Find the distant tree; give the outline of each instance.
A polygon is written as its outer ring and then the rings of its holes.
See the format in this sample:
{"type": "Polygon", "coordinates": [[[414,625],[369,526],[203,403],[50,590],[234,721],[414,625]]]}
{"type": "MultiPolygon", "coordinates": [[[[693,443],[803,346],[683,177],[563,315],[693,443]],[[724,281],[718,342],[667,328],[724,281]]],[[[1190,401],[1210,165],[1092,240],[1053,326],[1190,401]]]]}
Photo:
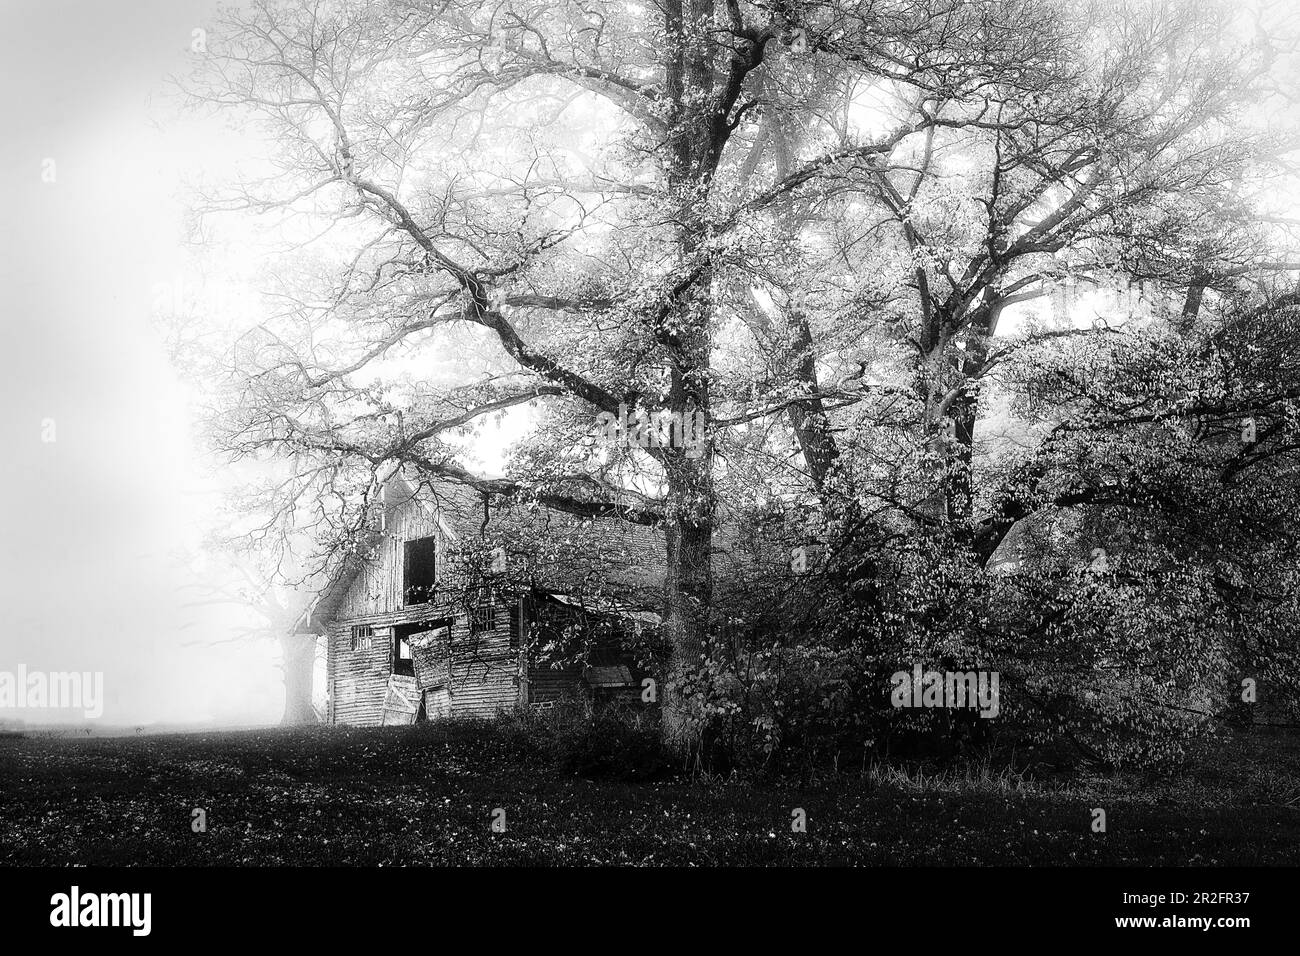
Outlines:
{"type": "Polygon", "coordinates": [[[286,586],[288,582],[251,567],[252,562],[211,547],[199,573],[203,579],[186,588],[195,595],[187,606],[221,606],[239,609],[247,613],[248,621],[226,637],[196,641],[204,644],[267,641],[276,643],[280,648],[285,701],[281,724],[286,726],[317,723],[319,718],[314,702],[314,675],[319,649],[318,636],[299,625],[312,595],[309,589],[286,586]],[[213,560],[223,554],[226,560],[213,560]]]}

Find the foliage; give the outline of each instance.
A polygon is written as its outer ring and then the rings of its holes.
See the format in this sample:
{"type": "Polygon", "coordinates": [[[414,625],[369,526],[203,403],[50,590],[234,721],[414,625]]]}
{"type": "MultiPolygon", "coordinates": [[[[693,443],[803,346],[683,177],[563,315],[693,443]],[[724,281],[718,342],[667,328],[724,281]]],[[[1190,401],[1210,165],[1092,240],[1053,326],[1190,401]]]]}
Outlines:
{"type": "Polygon", "coordinates": [[[656,713],[639,706],[614,702],[593,705],[586,701],[572,700],[563,702],[548,710],[520,715],[515,718],[530,744],[561,772],[588,779],[650,781],[672,776],[676,765],[664,746],[656,713]]]}
{"type": "MultiPolygon", "coordinates": [[[[1237,312],[1190,335],[1139,327],[1097,339],[1057,340],[1021,350],[1004,379],[1016,402],[1049,430],[1039,444],[988,466],[995,474],[987,522],[1000,547],[937,522],[889,529],[884,514],[866,518],[867,498],[840,503],[845,519],[826,523],[820,555],[804,577],[775,561],[722,606],[733,633],[717,642],[707,683],[708,708],[724,735],[764,762],[777,752],[805,763],[889,748],[922,732],[955,746],[986,741],[1068,743],[1084,758],[1107,765],[1168,763],[1183,758],[1192,742],[1234,720],[1293,722],[1300,702],[1297,584],[1300,580],[1300,429],[1296,429],[1300,395],[1300,309],[1285,299],[1237,312]],[[893,710],[889,703],[888,676],[919,663],[928,669],[996,671],[1000,678],[1000,711],[993,721],[944,710],[893,710]],[[1251,442],[1241,440],[1243,415],[1256,431],[1251,442]]],[[[798,533],[771,534],[770,550],[780,558],[798,533]]]]}
{"type": "Polygon", "coordinates": [[[1273,10],[1252,18],[1236,4],[1001,0],[693,4],[681,2],[288,2],[235,11],[214,31],[192,92],[196,103],[234,111],[268,135],[272,174],[213,196],[206,212],[258,212],[290,240],[275,277],[276,305],[252,327],[189,343],[212,402],[211,442],[228,459],[276,467],[256,506],[273,514],[252,533],[259,544],[310,527],[321,563],[336,567],[359,549],[387,473],[590,519],[613,517],[662,534],[665,733],[687,752],[712,748],[818,763],[843,745],[885,747],[896,729],[983,738],[990,722],[928,712],[893,714],[878,705],[894,670],[915,661],[1006,673],[1007,721],[1032,734],[1065,734],[1095,760],[1168,759],[1203,720],[1183,706],[1196,687],[1214,695],[1249,670],[1283,697],[1291,655],[1294,336],[1265,334],[1295,262],[1276,207],[1297,141],[1287,84],[1295,77],[1296,24],[1273,10]],[[722,566],[738,524],[773,519],[791,532],[815,506],[825,558],[816,584],[789,585],[771,566],[746,587],[722,566]],[[613,442],[600,423],[629,410],[708,424],[700,444],[613,442]],[[497,477],[474,465],[476,446],[500,415],[525,416],[528,427],[497,477]],[[1078,567],[1079,546],[1113,541],[1115,571],[1093,576],[1078,567]],[[1259,419],[1258,449],[1231,452],[1216,442],[1249,413],[1259,419]],[[1014,577],[989,564],[1014,527],[1028,549],[1014,577]],[[1193,415],[1210,431],[1184,436],[1193,415]]]}

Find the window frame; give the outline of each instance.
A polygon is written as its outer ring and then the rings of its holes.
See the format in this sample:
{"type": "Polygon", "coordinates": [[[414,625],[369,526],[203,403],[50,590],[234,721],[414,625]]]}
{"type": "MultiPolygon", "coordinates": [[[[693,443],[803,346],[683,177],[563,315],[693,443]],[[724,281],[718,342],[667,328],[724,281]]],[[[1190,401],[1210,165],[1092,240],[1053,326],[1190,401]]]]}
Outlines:
{"type": "Polygon", "coordinates": [[[498,606],[496,599],[495,589],[488,585],[480,585],[475,590],[474,597],[468,609],[468,619],[469,631],[471,635],[477,635],[494,631],[499,627],[498,606]]]}
{"type": "Polygon", "coordinates": [[[399,628],[393,628],[392,633],[390,664],[390,673],[396,676],[415,676],[413,650],[410,644],[410,633],[405,633],[399,628]],[[404,642],[408,650],[408,656],[403,660],[399,653],[404,642]]]}
{"type": "Polygon", "coordinates": [[[470,634],[475,635],[491,632],[497,630],[497,607],[496,602],[490,600],[470,608],[469,617],[470,634]],[[481,614],[487,617],[481,618],[481,614]]]}
{"type": "Polygon", "coordinates": [[[442,639],[446,642],[445,647],[448,655],[450,655],[450,645],[454,629],[454,621],[449,617],[437,617],[429,619],[397,625],[392,630],[393,642],[390,658],[390,665],[394,668],[392,673],[399,675],[407,674],[405,670],[396,670],[399,661],[400,643],[404,638],[411,649],[410,663],[411,667],[409,676],[416,676],[414,662],[414,648],[409,644],[410,636],[424,632],[445,630],[446,634],[442,639]]]}
{"type": "Polygon", "coordinates": [[[349,650],[355,653],[373,649],[374,626],[370,624],[355,624],[350,626],[350,643],[349,650]]]}
{"type": "Polygon", "coordinates": [[[403,607],[412,607],[434,602],[437,579],[438,549],[436,535],[427,535],[402,541],[402,575],[401,602],[403,607]],[[413,553],[418,549],[427,548],[427,557],[429,564],[427,575],[427,583],[419,584],[411,583],[413,561],[413,553]],[[422,588],[425,593],[412,595],[417,588],[422,588]]]}

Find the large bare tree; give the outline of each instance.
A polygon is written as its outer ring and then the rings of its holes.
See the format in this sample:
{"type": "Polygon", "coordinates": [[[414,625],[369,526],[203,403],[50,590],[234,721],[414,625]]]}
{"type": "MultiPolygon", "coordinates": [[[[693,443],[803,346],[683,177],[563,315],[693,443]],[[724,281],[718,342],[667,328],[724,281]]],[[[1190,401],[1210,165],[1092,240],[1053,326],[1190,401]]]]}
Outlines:
{"type": "Polygon", "coordinates": [[[194,96],[260,123],[274,149],[272,172],[212,199],[209,210],[258,212],[316,251],[280,273],[276,313],[229,345],[213,416],[215,443],[232,457],[278,455],[293,464],[267,501],[292,524],[317,523],[323,558],[346,553],[373,505],[380,475],[397,463],[498,496],[527,495],[559,509],[656,525],[666,534],[664,621],[674,658],[665,703],[667,734],[689,747],[700,730],[683,689],[706,648],[719,509],[744,497],[806,486],[832,505],[870,469],[861,423],[901,422],[939,465],[910,477],[913,490],[875,487],[872,493],[919,520],[952,522],[977,538],[972,471],[981,383],[999,357],[993,341],[1003,310],[1064,280],[1130,274],[1185,290],[1189,302],[1258,266],[1265,253],[1248,223],[1223,240],[1223,198],[1282,143],[1240,123],[1239,110],[1263,89],[1272,48],[1222,40],[1223,14],[1211,6],[914,0],[802,3],[392,0],[377,2],[263,2],[214,29],[194,96]],[[535,425],[506,478],[481,475],[465,464],[466,444],[491,415],[532,406],[535,425]],[[613,445],[595,435],[597,423],[629,410],[707,426],[701,439],[613,445]],[[943,507],[925,511],[926,485],[938,488],[943,507]]]}

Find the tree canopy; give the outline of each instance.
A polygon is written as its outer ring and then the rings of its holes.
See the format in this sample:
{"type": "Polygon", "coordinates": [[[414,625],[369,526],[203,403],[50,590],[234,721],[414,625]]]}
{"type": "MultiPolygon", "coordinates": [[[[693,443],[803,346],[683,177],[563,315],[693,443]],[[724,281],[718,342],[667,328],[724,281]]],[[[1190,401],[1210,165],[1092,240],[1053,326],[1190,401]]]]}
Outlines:
{"type": "Polygon", "coordinates": [[[383,474],[395,465],[490,496],[655,526],[665,535],[666,728],[689,748],[710,723],[742,711],[749,726],[778,727],[753,687],[799,671],[789,654],[833,662],[838,697],[813,679],[815,707],[862,717],[890,662],[921,657],[1000,666],[1044,721],[1097,754],[1112,723],[1151,729],[1168,696],[1252,671],[1280,683],[1294,643],[1297,332],[1287,200],[1295,154],[1296,25],[1274,8],[1213,3],[912,0],[788,3],[701,0],[521,2],[290,0],[256,3],[215,29],[189,90],[197,107],[229,111],[267,136],[269,171],[208,196],[204,212],[256,215],[291,239],[258,324],[191,352],[211,393],[211,441],[225,455],[284,463],[261,503],[281,526],[313,529],[322,561],[337,561],[364,528],[383,474]],[[786,535],[799,508],[821,553],[809,576],[778,565],[777,610],[718,579],[737,527],[780,513],[786,535]],[[527,423],[502,475],[473,468],[471,451],[501,418],[527,423]],[[1101,574],[1078,566],[1081,542],[1112,556],[1101,574]],[[753,680],[756,646],[787,675],[753,680]],[[747,636],[746,679],[736,674],[736,627],[747,636]],[[641,442],[601,425],[613,419],[640,425],[641,442]],[[1104,721],[1078,715],[1092,698],[1107,700],[1104,721]]]}

